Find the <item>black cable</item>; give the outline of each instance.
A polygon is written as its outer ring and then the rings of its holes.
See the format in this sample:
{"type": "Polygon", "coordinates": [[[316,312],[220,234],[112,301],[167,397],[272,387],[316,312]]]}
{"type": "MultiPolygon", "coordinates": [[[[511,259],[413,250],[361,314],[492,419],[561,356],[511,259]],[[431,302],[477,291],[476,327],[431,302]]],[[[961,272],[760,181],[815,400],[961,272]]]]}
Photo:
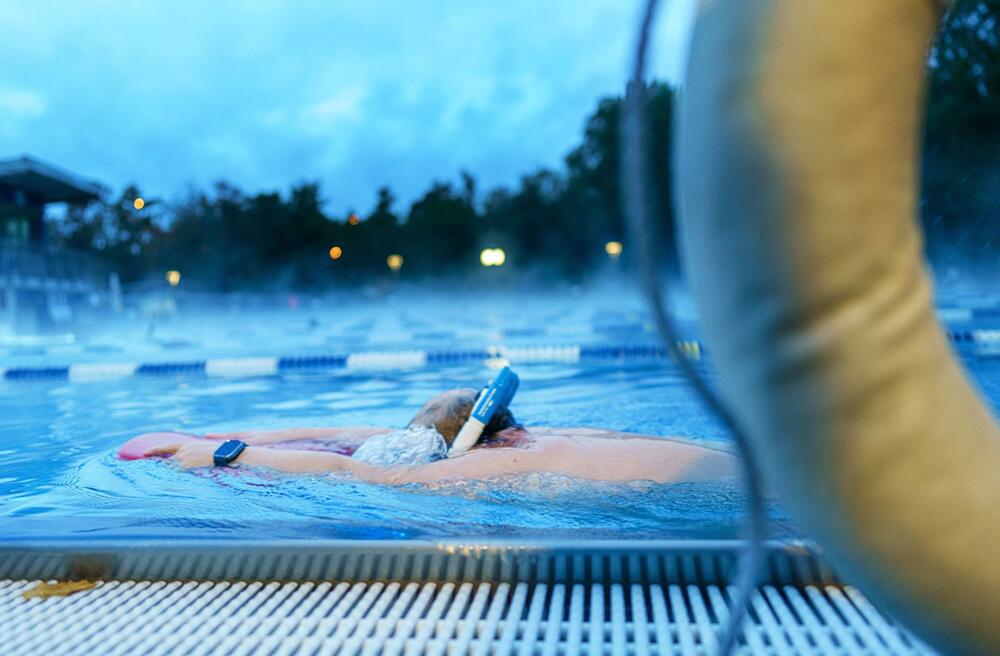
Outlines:
{"type": "Polygon", "coordinates": [[[622,128],[622,164],[623,208],[631,229],[631,246],[637,250],[642,284],[653,314],[656,326],[669,355],[710,412],[716,415],[732,435],[741,461],[750,510],[746,525],[747,541],[736,578],[737,593],[731,603],[729,617],[719,639],[718,655],[730,654],[735,645],[749,600],[755,589],[764,560],[763,539],[765,530],[763,490],[759,467],[746,434],[680,348],[677,333],[666,309],[657,260],[656,232],[653,222],[659,214],[656,210],[656,197],[650,193],[648,182],[648,153],[645,147],[646,119],[645,67],[652,26],[659,0],[647,0],[638,35],[633,72],[627,89],[622,128]]]}

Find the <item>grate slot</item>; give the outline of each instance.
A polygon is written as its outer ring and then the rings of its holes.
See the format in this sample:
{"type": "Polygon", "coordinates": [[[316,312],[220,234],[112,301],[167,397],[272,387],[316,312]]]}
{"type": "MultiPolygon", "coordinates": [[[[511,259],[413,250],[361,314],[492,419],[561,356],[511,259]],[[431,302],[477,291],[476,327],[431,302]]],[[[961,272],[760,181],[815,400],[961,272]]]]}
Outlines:
{"type": "Polygon", "coordinates": [[[362,647],[365,654],[372,654],[381,653],[384,649],[386,654],[397,654],[403,649],[403,641],[414,631],[416,624],[415,618],[422,616],[424,612],[431,604],[436,591],[436,586],[432,584],[424,584],[420,589],[414,602],[406,608],[400,607],[398,615],[393,617],[394,623],[385,622],[376,631],[375,637],[364,642],[362,647]],[[391,641],[392,633],[396,629],[396,639],[391,641]]]}
{"type": "Polygon", "coordinates": [[[825,654],[839,653],[830,637],[828,629],[817,614],[815,609],[800,592],[798,589],[789,586],[784,589],[786,598],[797,614],[807,633],[815,640],[818,653],[825,654]]]}
{"type": "Polygon", "coordinates": [[[870,646],[874,653],[883,654],[891,653],[881,634],[873,630],[866,619],[860,615],[854,606],[841,590],[831,587],[825,589],[826,597],[831,600],[833,606],[839,610],[839,615],[844,621],[844,626],[849,630],[853,630],[858,637],[860,642],[870,646]]]}
{"type": "Polygon", "coordinates": [[[793,612],[785,600],[775,588],[768,586],[763,589],[763,595],[778,621],[781,625],[787,638],[797,653],[815,653],[828,654],[828,651],[820,651],[819,645],[810,632],[806,631],[803,623],[793,612]]]}
{"type": "Polygon", "coordinates": [[[510,585],[502,582],[497,587],[484,619],[478,630],[478,638],[473,644],[473,652],[479,654],[486,654],[496,639],[500,624],[508,604],[510,585]]]}
{"type": "MultiPolygon", "coordinates": [[[[829,599],[827,591],[809,585],[805,590],[807,596],[824,622],[829,628],[840,646],[847,651],[856,650],[864,646],[861,636],[847,624],[843,618],[835,609],[829,599]]],[[[869,648],[878,648],[879,646],[874,645],[869,648]]]]}
{"type": "Polygon", "coordinates": [[[525,620],[520,623],[520,646],[519,655],[525,655],[530,654],[538,638],[540,625],[545,607],[545,603],[548,591],[548,586],[541,584],[535,587],[531,596],[531,600],[525,620]]]}
{"type": "Polygon", "coordinates": [[[548,611],[544,636],[544,641],[541,647],[541,655],[550,656],[557,653],[563,633],[564,624],[563,620],[566,609],[566,587],[562,585],[556,585],[553,589],[548,611]]]}
{"type": "Polygon", "coordinates": [[[933,652],[921,642],[881,614],[857,589],[851,586],[847,586],[843,589],[847,595],[869,622],[883,637],[893,653],[900,653],[933,654],[933,652]]]}
{"type": "Polygon", "coordinates": [[[715,654],[717,644],[716,627],[722,625],[714,625],[708,609],[705,604],[705,597],[701,588],[694,586],[688,586],[687,589],[690,605],[697,629],[697,633],[701,640],[701,647],[708,653],[715,654]]]}

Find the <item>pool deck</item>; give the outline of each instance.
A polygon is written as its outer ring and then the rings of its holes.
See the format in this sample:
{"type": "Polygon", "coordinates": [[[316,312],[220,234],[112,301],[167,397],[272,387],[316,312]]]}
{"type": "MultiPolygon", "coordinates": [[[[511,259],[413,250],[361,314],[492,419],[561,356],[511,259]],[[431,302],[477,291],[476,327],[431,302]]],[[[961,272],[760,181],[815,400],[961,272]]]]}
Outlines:
{"type": "MultiPolygon", "coordinates": [[[[720,623],[727,617],[728,582],[742,547],[737,541],[462,542],[458,541],[86,541],[68,540],[0,545],[0,621],[4,654],[231,654],[437,653],[446,654],[712,654],[720,623]],[[22,595],[39,580],[95,580],[96,587],[64,597],[25,600],[22,595]]],[[[933,653],[874,607],[858,590],[841,582],[807,543],[768,543],[767,570],[753,600],[737,654],[928,654],[933,653]]]]}

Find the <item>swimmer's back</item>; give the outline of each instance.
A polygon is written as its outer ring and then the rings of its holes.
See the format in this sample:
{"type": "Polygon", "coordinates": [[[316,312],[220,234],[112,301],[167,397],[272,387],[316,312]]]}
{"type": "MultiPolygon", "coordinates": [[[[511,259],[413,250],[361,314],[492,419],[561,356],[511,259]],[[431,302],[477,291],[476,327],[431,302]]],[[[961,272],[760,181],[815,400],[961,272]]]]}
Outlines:
{"type": "Polygon", "coordinates": [[[480,479],[509,474],[545,472],[561,473],[587,480],[620,481],[646,480],[663,483],[687,481],[716,480],[737,473],[736,459],[727,453],[677,440],[625,434],[589,429],[531,429],[531,439],[510,447],[474,449],[462,455],[428,465],[407,478],[416,482],[463,478],[480,479]]]}
{"type": "Polygon", "coordinates": [[[647,480],[659,482],[671,482],[713,480],[734,475],[738,472],[738,464],[735,458],[726,452],[671,438],[660,438],[592,429],[538,429],[540,437],[535,446],[539,468],[549,465],[551,471],[574,470],[577,476],[603,480],[647,480]]]}

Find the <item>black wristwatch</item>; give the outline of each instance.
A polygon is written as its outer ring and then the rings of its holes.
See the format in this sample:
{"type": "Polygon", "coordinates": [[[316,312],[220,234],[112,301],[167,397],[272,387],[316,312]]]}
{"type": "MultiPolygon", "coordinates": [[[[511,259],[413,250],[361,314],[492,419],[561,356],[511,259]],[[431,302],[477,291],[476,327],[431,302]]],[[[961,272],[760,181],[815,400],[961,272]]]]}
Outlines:
{"type": "Polygon", "coordinates": [[[220,445],[214,453],[213,459],[215,466],[227,466],[237,459],[247,446],[245,442],[238,440],[227,440],[220,445]]]}

